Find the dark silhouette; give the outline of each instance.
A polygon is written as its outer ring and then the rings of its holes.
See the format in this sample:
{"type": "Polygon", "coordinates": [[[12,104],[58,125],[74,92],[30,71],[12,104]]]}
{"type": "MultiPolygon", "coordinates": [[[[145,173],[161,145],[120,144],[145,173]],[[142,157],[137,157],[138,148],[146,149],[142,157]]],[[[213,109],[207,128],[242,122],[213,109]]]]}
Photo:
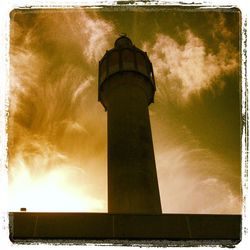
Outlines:
{"type": "Polygon", "coordinates": [[[148,107],[154,100],[155,84],[152,66],[146,53],[134,46],[131,41],[126,35],[121,35],[115,42],[115,47],[106,53],[99,63],[99,100],[103,105],[107,111],[108,115],[108,213],[128,213],[161,214],[161,209],[160,198],[158,185],[151,131],[148,107]]]}

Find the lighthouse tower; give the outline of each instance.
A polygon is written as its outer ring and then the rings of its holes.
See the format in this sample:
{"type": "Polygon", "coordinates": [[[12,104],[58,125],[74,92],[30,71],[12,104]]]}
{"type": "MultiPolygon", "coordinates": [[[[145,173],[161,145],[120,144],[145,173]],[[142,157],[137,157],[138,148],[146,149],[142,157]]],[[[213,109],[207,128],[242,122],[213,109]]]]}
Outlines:
{"type": "Polygon", "coordinates": [[[152,214],[161,214],[161,207],[153,146],[148,107],[154,101],[155,84],[152,65],[146,53],[134,46],[130,39],[126,36],[122,35],[115,41],[114,48],[108,51],[99,62],[99,78],[98,97],[107,112],[108,118],[108,213],[115,213],[152,214]]]}

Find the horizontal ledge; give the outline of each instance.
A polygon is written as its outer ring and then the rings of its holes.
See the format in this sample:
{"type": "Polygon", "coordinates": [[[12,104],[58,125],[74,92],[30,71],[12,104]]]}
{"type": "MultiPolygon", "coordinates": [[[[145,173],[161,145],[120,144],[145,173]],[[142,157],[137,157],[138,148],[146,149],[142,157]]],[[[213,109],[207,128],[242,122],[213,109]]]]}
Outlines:
{"type": "Polygon", "coordinates": [[[9,212],[10,224],[10,238],[14,241],[20,239],[156,239],[179,240],[226,240],[239,241],[241,237],[241,215],[220,215],[212,214],[208,215],[196,214],[167,214],[155,215],[133,214],[119,214],[97,213],[49,213],[9,212]]]}

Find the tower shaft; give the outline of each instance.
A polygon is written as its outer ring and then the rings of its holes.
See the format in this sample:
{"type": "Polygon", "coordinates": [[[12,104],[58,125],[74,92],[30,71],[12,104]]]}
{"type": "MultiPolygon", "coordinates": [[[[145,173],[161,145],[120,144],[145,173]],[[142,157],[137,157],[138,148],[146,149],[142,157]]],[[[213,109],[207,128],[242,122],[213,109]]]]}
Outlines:
{"type": "Polygon", "coordinates": [[[108,211],[114,213],[147,213],[149,214],[161,212],[160,201],[157,179],[149,116],[148,109],[147,97],[142,85],[146,83],[144,77],[131,72],[127,72],[122,75],[115,75],[109,82],[110,91],[108,111],[108,211]]]}

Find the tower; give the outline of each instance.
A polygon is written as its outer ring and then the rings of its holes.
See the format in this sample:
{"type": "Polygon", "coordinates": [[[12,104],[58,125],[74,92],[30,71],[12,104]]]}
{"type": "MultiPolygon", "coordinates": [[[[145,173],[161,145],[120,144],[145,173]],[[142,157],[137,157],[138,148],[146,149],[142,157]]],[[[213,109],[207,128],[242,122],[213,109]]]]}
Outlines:
{"type": "Polygon", "coordinates": [[[108,50],[99,63],[99,75],[98,98],[107,111],[108,119],[108,213],[161,214],[161,209],[160,198],[157,177],[149,116],[148,107],[154,100],[155,84],[152,66],[146,53],[135,47],[127,36],[121,35],[115,42],[114,49],[108,50]]]}

